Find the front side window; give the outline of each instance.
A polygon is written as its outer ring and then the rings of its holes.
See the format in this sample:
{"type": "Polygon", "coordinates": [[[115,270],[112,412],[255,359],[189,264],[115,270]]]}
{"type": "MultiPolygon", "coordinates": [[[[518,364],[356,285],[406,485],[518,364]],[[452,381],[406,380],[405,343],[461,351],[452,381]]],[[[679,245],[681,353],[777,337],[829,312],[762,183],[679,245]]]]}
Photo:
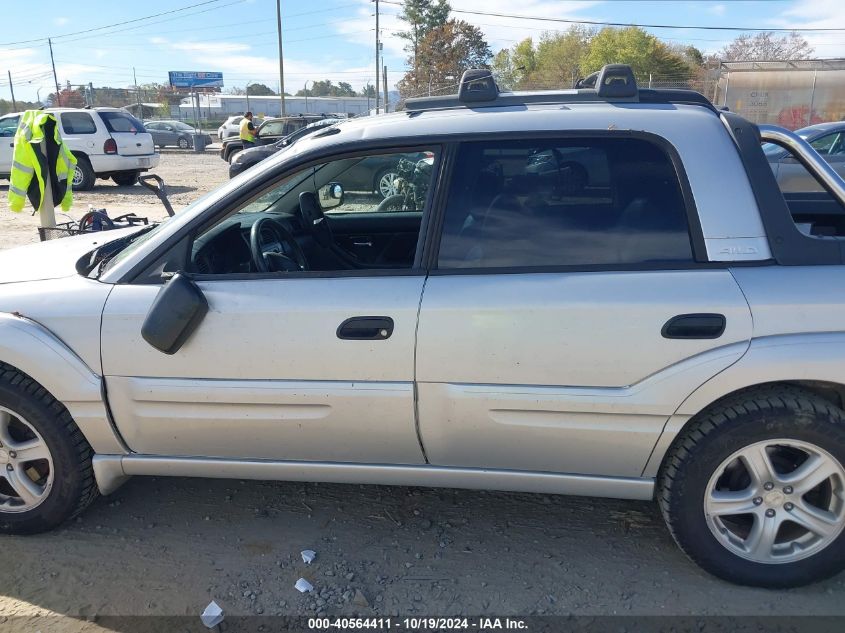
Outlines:
{"type": "Polygon", "coordinates": [[[65,112],[60,115],[61,119],[62,127],[65,133],[77,135],[82,134],[96,134],[96,126],[90,114],[83,112],[65,112]]]}
{"type": "Polygon", "coordinates": [[[472,143],[463,145],[457,160],[443,226],[438,262],[439,269],[512,268],[555,266],[615,266],[684,263],[693,261],[686,207],[675,168],[666,153],[651,141],[628,138],[577,139],[472,143]]]}
{"type": "Polygon", "coordinates": [[[419,151],[377,152],[332,160],[288,174],[194,239],[189,268],[202,274],[282,273],[315,271],[398,270],[411,268],[415,261],[423,215],[426,210],[434,171],[435,151],[424,149],[419,151]],[[378,188],[378,183],[387,173],[394,188],[385,196],[378,188]]]}
{"type": "Polygon", "coordinates": [[[283,134],[284,124],[283,120],[276,122],[270,122],[262,126],[260,132],[260,136],[277,136],[283,134]]]}

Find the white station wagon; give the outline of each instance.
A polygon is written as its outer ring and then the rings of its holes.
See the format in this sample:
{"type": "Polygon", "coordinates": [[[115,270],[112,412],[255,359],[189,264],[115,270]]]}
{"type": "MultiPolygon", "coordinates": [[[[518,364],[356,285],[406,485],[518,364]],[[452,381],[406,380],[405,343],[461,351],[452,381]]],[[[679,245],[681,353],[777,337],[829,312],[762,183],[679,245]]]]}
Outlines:
{"type": "Polygon", "coordinates": [[[835,574],[845,567],[845,240],[845,184],[800,137],[717,110],[697,92],[638,89],[628,66],[607,66],[577,91],[500,94],[487,71],[467,71],[458,96],[410,100],[404,112],[341,123],[303,139],[157,226],[83,235],[0,253],[0,530],[27,534],[56,527],[135,474],[443,486],[657,500],[679,546],[707,571],[737,583],[776,587],[800,585],[835,574]],[[812,200],[784,198],[760,147],[761,139],[790,149],[829,192],[812,200]],[[396,162],[398,201],[345,185],[345,175],[372,156],[396,162]]]}

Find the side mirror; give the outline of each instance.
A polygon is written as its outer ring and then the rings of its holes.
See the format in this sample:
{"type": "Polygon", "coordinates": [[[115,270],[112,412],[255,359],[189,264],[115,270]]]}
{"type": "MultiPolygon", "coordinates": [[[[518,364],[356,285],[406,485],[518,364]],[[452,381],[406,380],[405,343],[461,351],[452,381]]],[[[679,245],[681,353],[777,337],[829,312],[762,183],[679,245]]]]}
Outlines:
{"type": "Polygon", "coordinates": [[[178,351],[201,322],[208,310],[208,303],[199,287],[189,278],[177,272],[159,291],[148,312],[141,329],[141,335],[149,344],[166,354],[173,354],[178,351]]]}
{"type": "Polygon", "coordinates": [[[343,204],[344,194],[344,190],[342,184],[335,182],[331,182],[319,189],[318,193],[319,197],[319,202],[322,209],[329,209],[334,208],[343,204]]]}

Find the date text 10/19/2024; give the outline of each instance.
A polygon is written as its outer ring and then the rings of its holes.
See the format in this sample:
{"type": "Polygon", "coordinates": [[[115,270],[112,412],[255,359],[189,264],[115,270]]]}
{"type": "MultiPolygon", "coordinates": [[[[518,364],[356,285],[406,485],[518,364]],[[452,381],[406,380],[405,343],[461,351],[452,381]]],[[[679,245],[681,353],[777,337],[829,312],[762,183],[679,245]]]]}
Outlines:
{"type": "Polygon", "coordinates": [[[526,621],[516,618],[497,618],[493,617],[465,618],[416,617],[394,618],[383,617],[375,618],[351,618],[308,618],[308,630],[386,630],[415,631],[468,630],[484,633],[488,631],[509,630],[527,631],[528,627],[526,621]]]}

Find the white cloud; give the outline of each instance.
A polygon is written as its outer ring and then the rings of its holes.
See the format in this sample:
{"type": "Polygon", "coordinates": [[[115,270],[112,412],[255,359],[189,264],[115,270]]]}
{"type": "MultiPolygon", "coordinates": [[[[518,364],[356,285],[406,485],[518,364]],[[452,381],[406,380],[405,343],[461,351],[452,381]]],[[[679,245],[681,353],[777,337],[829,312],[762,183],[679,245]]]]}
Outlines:
{"type": "MultiPolygon", "coordinates": [[[[845,28],[845,3],[840,0],[801,0],[792,3],[788,8],[769,21],[770,25],[777,28],[845,28]]],[[[801,33],[815,49],[815,57],[824,58],[841,57],[845,56],[845,34],[841,31],[835,32],[801,33]]]]}
{"type": "Polygon", "coordinates": [[[58,26],[62,26],[66,24],[70,21],[69,18],[60,16],[53,19],[53,23],[58,26]]]}
{"type": "MultiPolygon", "coordinates": [[[[522,0],[516,8],[512,0],[461,0],[453,5],[452,18],[462,19],[479,27],[493,50],[508,47],[527,37],[538,38],[543,31],[566,30],[570,24],[541,20],[527,20],[457,12],[453,9],[489,13],[518,14],[557,19],[592,19],[582,12],[586,9],[602,4],[602,0],[522,0]]],[[[356,17],[334,26],[335,30],[349,41],[374,48],[375,32],[361,32],[374,28],[374,21],[372,3],[368,0],[361,0],[361,5],[356,12],[356,17]]],[[[394,34],[407,29],[407,24],[399,20],[400,7],[393,5],[383,5],[380,14],[380,28],[385,55],[405,58],[407,54],[404,49],[407,42],[394,34]]]]}
{"type": "Polygon", "coordinates": [[[714,4],[708,8],[708,12],[718,16],[722,16],[726,13],[727,7],[725,4],[714,4]]]}
{"type": "Polygon", "coordinates": [[[211,42],[207,43],[201,42],[181,42],[170,45],[175,49],[186,51],[193,53],[210,54],[224,54],[228,53],[249,51],[251,47],[248,44],[220,42],[211,42]]]}

